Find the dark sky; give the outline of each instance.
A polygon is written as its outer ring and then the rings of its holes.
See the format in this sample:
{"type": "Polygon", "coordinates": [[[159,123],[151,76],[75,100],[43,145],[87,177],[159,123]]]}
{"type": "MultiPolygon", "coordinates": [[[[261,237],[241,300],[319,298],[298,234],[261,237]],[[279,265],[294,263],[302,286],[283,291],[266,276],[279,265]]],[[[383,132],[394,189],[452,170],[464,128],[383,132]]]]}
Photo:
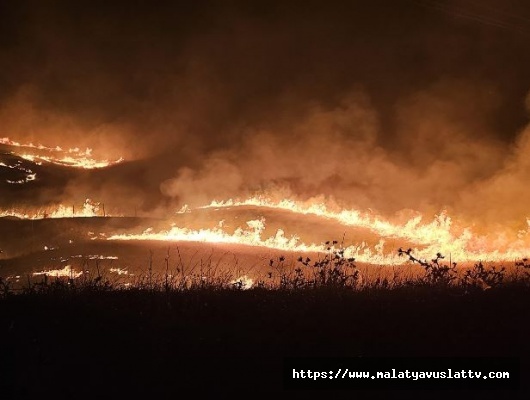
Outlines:
{"type": "Polygon", "coordinates": [[[327,195],[357,206],[392,212],[404,208],[451,206],[467,210],[473,202],[464,195],[470,187],[486,188],[482,198],[495,197],[491,182],[517,162],[529,110],[527,95],[530,88],[530,8],[527,1],[364,0],[360,1],[0,1],[0,135],[52,145],[90,146],[101,154],[147,160],[139,183],[154,180],[161,196],[180,202],[192,202],[279,187],[300,196],[327,195]]]}
{"type": "Polygon", "coordinates": [[[196,119],[177,109],[202,107],[203,121],[186,121],[198,129],[203,125],[227,126],[239,119],[245,123],[267,123],[268,113],[283,108],[282,99],[290,96],[293,103],[312,101],[328,105],[336,103],[344,93],[359,87],[366,91],[391,132],[393,108],[400,99],[443,79],[467,80],[478,85],[489,84],[499,97],[492,120],[498,135],[508,137],[525,123],[524,97],[530,85],[530,12],[524,2],[404,0],[400,1],[262,1],[239,2],[61,1],[3,1],[0,12],[1,62],[0,95],[4,103],[25,87],[32,92],[29,99],[36,108],[70,115],[87,125],[120,122],[143,128],[153,123],[168,131],[182,122],[177,119],[196,119]]]}

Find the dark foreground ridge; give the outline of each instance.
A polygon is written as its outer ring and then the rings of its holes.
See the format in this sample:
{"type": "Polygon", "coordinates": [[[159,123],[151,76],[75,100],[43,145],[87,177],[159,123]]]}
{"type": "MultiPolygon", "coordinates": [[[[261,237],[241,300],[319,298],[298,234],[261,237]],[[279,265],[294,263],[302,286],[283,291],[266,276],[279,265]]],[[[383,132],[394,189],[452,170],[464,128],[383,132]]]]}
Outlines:
{"type": "MultiPolygon", "coordinates": [[[[521,359],[521,388],[528,391],[530,350],[530,289],[525,285],[510,284],[483,291],[464,292],[461,288],[446,287],[442,290],[428,285],[419,285],[394,289],[372,288],[354,291],[344,288],[321,288],[310,290],[267,290],[258,288],[247,290],[191,290],[179,292],[142,289],[114,290],[59,290],[55,292],[9,295],[0,300],[2,372],[2,393],[16,398],[62,396],[73,398],[114,395],[123,398],[144,394],[149,396],[178,395],[188,391],[232,392],[237,398],[252,393],[283,390],[282,371],[284,358],[288,356],[363,357],[386,356],[515,356],[521,359]]],[[[496,392],[497,399],[505,395],[496,392]]]]}

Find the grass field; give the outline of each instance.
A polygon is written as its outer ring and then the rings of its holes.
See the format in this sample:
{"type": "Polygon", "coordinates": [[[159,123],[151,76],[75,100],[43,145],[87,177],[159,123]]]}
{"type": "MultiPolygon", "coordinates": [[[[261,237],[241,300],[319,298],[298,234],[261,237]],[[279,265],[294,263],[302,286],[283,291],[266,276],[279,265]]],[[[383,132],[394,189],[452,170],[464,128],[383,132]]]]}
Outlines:
{"type": "MultiPolygon", "coordinates": [[[[528,390],[530,351],[530,288],[523,272],[518,279],[498,279],[488,289],[461,279],[434,281],[427,273],[391,286],[381,280],[362,285],[340,277],[352,276],[340,259],[333,260],[319,269],[326,272],[326,280],[301,278],[295,273],[286,275],[283,284],[268,288],[257,285],[245,291],[242,285],[225,280],[193,281],[187,286],[167,283],[163,277],[139,280],[127,288],[113,284],[104,277],[85,279],[51,278],[33,283],[17,295],[5,289],[0,304],[0,325],[3,366],[2,392],[17,397],[45,397],[66,395],[73,398],[113,395],[122,398],[140,394],[158,397],[168,395],[175,397],[183,393],[224,392],[240,397],[255,393],[283,391],[282,371],[284,358],[288,356],[362,357],[413,356],[459,357],[514,356],[521,359],[521,388],[528,390]]],[[[483,278],[491,279],[491,269],[485,269],[483,278]]],[[[500,393],[489,394],[493,396],[508,396],[500,393]]]]}
{"type": "MultiPolygon", "coordinates": [[[[230,243],[165,240],[107,241],[113,234],[137,234],[149,227],[155,232],[166,230],[170,219],[185,227],[215,229],[222,221],[231,230],[263,216],[267,218],[266,239],[285,227],[285,238],[299,232],[304,243],[317,243],[324,237],[344,237],[345,226],[327,218],[252,207],[207,209],[160,218],[148,216],[110,216],[99,213],[88,218],[75,217],[79,204],[58,218],[42,217],[36,219],[6,213],[0,220],[1,249],[0,258],[0,398],[157,398],[189,397],[204,392],[225,393],[233,397],[258,397],[263,393],[283,392],[283,367],[286,356],[314,357],[472,357],[509,356],[521,359],[521,389],[530,390],[530,266],[527,260],[512,262],[453,264],[453,260],[436,255],[429,261],[419,259],[408,246],[421,249],[417,244],[390,237],[384,250],[410,262],[400,265],[376,265],[349,258],[342,250],[342,242],[327,242],[328,252],[283,253],[281,249],[230,243]]],[[[366,228],[348,228],[348,243],[365,242],[376,247],[382,237],[366,228]]],[[[6,209],[20,201],[19,186],[4,184],[6,209]]],[[[54,183],[67,172],[63,166],[52,169],[30,165],[40,176],[49,172],[54,183]]],[[[419,397],[432,399],[437,393],[383,393],[383,398],[419,397]]],[[[522,393],[480,393],[481,398],[508,398],[522,393]]],[[[375,392],[346,392],[346,398],[374,398],[375,392]]],[[[24,194],[31,216],[33,192],[24,194]]],[[[451,392],[443,392],[439,398],[451,397],[451,392]]],[[[325,391],[319,397],[331,397],[325,391]]]]}

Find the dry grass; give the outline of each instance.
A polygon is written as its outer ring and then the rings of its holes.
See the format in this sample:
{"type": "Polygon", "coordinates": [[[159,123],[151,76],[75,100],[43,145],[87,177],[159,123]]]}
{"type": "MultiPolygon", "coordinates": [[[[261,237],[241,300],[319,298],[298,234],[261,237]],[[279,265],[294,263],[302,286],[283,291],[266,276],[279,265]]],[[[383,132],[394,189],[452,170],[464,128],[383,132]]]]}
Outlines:
{"type": "Polygon", "coordinates": [[[170,262],[171,255],[168,248],[163,268],[153,266],[153,252],[150,251],[147,268],[139,274],[112,275],[105,271],[99,259],[90,267],[88,260],[81,260],[81,276],[52,277],[45,274],[37,279],[28,275],[25,284],[16,286],[9,278],[0,278],[0,295],[4,297],[17,293],[51,293],[63,291],[86,291],[143,290],[167,292],[178,292],[190,290],[235,290],[258,289],[286,291],[324,288],[337,289],[358,290],[380,289],[389,290],[405,287],[417,287],[424,286],[439,289],[447,289],[460,290],[466,293],[477,290],[482,291],[505,285],[529,286],[530,282],[530,264],[527,259],[516,262],[510,267],[496,265],[486,266],[482,261],[470,267],[458,267],[456,262],[444,263],[444,256],[439,253],[430,261],[417,259],[410,250],[398,249],[399,255],[409,258],[410,263],[402,266],[370,266],[358,267],[354,258],[344,257],[344,250],[336,241],[326,242],[328,252],[316,259],[301,256],[294,262],[287,263],[285,256],[270,259],[268,266],[259,273],[251,274],[253,268],[241,268],[235,257],[231,270],[221,266],[222,258],[213,263],[211,258],[201,259],[189,264],[184,263],[177,248],[176,264],[170,262]],[[253,276],[251,285],[246,276],[253,276]]]}

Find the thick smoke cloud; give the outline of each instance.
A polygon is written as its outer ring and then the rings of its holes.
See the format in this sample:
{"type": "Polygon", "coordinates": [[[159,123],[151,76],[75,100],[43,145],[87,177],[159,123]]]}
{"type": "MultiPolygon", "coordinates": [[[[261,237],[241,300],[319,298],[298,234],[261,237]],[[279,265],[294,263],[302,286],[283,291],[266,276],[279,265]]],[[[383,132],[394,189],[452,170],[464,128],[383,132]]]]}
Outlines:
{"type": "Polygon", "coordinates": [[[528,213],[526,206],[530,134],[527,125],[530,80],[529,25],[530,12],[523,2],[405,1],[395,2],[133,2],[14,2],[2,5],[0,41],[0,124],[2,136],[69,147],[92,147],[100,157],[124,157],[133,161],[99,178],[97,186],[85,176],[72,181],[64,191],[65,198],[83,192],[147,210],[161,210],[261,192],[298,198],[325,197],[345,206],[367,208],[389,215],[406,208],[434,214],[442,209],[479,221],[520,223],[528,213]]]}

